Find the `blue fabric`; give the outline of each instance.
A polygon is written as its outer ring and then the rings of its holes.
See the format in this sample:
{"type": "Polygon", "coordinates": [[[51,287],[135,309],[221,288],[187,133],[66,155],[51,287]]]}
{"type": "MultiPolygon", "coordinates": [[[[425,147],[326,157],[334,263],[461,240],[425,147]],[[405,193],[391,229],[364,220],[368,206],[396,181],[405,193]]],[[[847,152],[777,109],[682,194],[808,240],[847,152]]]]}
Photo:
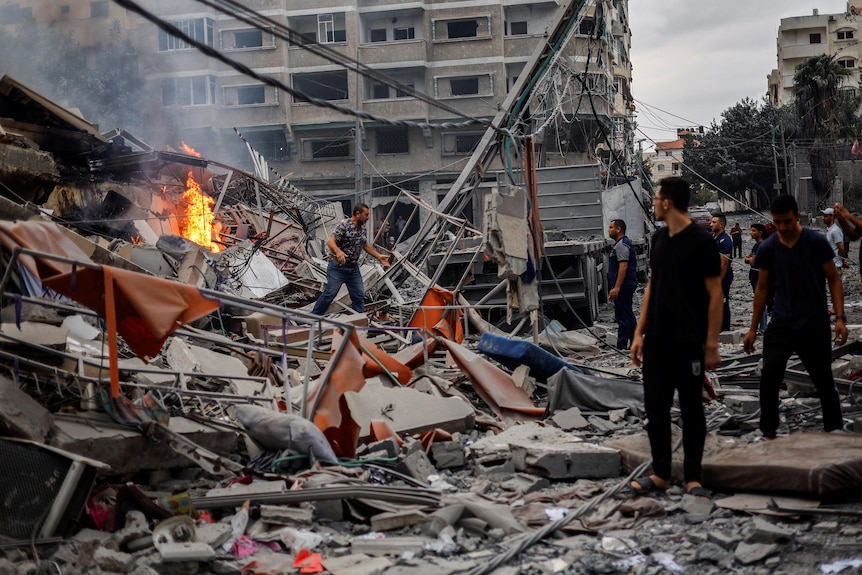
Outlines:
{"type": "Polygon", "coordinates": [[[530,342],[497,335],[485,332],[481,337],[478,346],[478,350],[511,370],[521,365],[526,365],[530,367],[530,375],[541,382],[546,382],[547,378],[562,369],[566,368],[582,373],[580,369],[566,362],[555,355],[530,342]]]}
{"type": "Polygon", "coordinates": [[[778,234],[774,234],[762,242],[755,261],[755,267],[769,272],[770,290],[774,297],[773,310],[770,326],[776,323],[795,329],[811,329],[830,326],[830,320],[827,309],[826,282],[824,264],[833,258],[832,248],[822,234],[804,227],[800,236],[792,248],[781,244],[778,234]]]}
{"type": "Polygon", "coordinates": [[[324,315],[335,298],[341,286],[346,284],[351,298],[351,308],[361,314],[364,309],[364,287],[360,271],[358,266],[343,265],[334,260],[330,260],[327,267],[327,281],[325,289],[315,304],[312,313],[318,315],[324,315]]]}
{"type": "Polygon", "coordinates": [[[637,319],[633,311],[632,304],[634,294],[636,287],[628,286],[623,283],[617,296],[614,301],[614,308],[615,316],[618,326],[617,349],[626,349],[630,347],[637,324],[637,319]]]}
{"type": "Polygon", "coordinates": [[[611,287],[615,287],[618,275],[620,262],[624,259],[628,262],[628,266],[622,286],[637,287],[637,253],[631,241],[627,236],[623,236],[614,246],[609,257],[609,263],[608,280],[611,287]]]}

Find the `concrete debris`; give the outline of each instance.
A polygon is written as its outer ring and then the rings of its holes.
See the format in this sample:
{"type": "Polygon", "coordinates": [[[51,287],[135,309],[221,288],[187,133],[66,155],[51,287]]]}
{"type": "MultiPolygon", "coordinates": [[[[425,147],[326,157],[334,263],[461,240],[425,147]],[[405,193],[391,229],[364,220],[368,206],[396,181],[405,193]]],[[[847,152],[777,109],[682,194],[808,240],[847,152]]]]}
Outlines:
{"type": "Polygon", "coordinates": [[[614,340],[612,311],[601,276],[584,271],[602,269],[604,241],[546,229],[546,260],[562,292],[543,293],[542,310],[519,282],[534,267],[542,238],[527,220],[528,189],[493,190],[483,239],[466,220],[416,204],[444,239],[449,226],[456,239],[398,241],[391,268],[361,263],[367,298],[363,314],[349,308],[346,288],[323,317],[309,313],[326,280],[326,238],[342,216],[342,207],[188,153],[153,150],[129,136],[102,136],[94,126],[6,78],[0,80],[0,105],[15,94],[15,110],[46,125],[0,117],[0,178],[15,194],[0,191],[0,258],[7,272],[0,290],[0,462],[7,473],[0,474],[0,574],[50,571],[136,574],[323,572],[344,575],[419,573],[555,573],[672,572],[807,573],[845,561],[846,550],[862,546],[858,487],[862,473],[862,437],[848,428],[862,425],[855,384],[861,368],[859,278],[845,276],[851,343],[832,354],[848,431],[819,434],[816,404],[804,366],[793,360],[783,395],[780,437],[768,442],[758,432],[757,356],[744,356],[738,346],[750,308],[748,277],[738,272],[731,292],[735,329],[722,335],[723,366],[709,377],[716,394],[704,406],[711,424],[703,475],[712,499],[683,493],[679,456],[674,463],[674,487],[647,497],[631,497],[625,476],[649,461],[639,369],[606,343],[614,340]],[[197,191],[214,206],[202,235],[193,234],[187,193],[197,191]],[[594,325],[582,329],[545,315],[567,304],[594,325]],[[77,232],[54,223],[32,205],[52,211],[58,221],[100,221],[77,232]],[[64,147],[46,137],[47,130],[59,130],[64,147]],[[498,261],[478,257],[483,243],[498,261]]]}

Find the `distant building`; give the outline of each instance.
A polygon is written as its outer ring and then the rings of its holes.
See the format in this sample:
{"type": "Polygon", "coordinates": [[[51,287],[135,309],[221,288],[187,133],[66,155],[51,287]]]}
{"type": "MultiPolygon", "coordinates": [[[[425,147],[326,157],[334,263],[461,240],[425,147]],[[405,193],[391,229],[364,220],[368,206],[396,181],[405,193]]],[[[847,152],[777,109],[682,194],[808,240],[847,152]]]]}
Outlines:
{"type": "Polygon", "coordinates": [[[794,96],[794,76],[796,67],[809,58],[825,54],[833,55],[839,64],[846,68],[850,73],[844,82],[845,89],[858,89],[862,62],[862,46],[859,25],[862,20],[862,0],[849,0],[845,13],[831,14],[820,14],[818,9],[814,9],[811,15],[785,18],[781,19],[777,37],[777,68],[772,70],[768,77],[768,95],[770,103],[776,107],[780,107],[792,101],[794,96]]]}
{"type": "Polygon", "coordinates": [[[703,135],[703,127],[677,129],[677,140],[655,143],[655,152],[648,152],[644,154],[644,160],[650,163],[653,176],[656,182],[666,177],[682,176],[683,152],[686,137],[693,136],[695,139],[703,135]]]}

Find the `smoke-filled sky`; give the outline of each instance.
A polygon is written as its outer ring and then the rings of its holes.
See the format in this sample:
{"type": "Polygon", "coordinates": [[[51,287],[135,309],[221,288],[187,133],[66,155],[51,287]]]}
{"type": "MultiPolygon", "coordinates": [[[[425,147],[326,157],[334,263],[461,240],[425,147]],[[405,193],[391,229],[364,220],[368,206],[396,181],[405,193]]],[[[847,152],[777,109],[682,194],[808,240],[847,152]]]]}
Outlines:
{"type": "Polygon", "coordinates": [[[632,33],[633,92],[638,110],[639,131],[635,139],[647,139],[643,142],[644,150],[652,147],[654,141],[676,140],[676,127],[708,125],[725,110],[746,97],[759,101],[767,92],[767,77],[777,64],[776,39],[781,18],[810,15],[815,7],[822,14],[844,13],[848,4],[844,0],[629,0],[630,22],[632,33]]]}

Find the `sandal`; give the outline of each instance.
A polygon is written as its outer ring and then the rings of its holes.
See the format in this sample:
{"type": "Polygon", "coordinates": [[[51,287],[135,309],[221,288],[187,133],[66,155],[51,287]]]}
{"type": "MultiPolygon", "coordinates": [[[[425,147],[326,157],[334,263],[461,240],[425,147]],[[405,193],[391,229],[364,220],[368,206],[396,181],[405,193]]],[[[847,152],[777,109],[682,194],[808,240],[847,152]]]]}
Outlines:
{"type": "Polygon", "coordinates": [[[663,493],[668,489],[661,487],[649,476],[644,476],[633,479],[630,485],[631,490],[634,494],[639,496],[657,492],[663,493]],[[636,483],[641,487],[637,488],[632,483],[636,483]]]}
{"type": "Polygon", "coordinates": [[[698,485],[686,490],[686,493],[693,496],[700,497],[708,499],[712,499],[713,494],[710,490],[700,485],[698,485]]]}

